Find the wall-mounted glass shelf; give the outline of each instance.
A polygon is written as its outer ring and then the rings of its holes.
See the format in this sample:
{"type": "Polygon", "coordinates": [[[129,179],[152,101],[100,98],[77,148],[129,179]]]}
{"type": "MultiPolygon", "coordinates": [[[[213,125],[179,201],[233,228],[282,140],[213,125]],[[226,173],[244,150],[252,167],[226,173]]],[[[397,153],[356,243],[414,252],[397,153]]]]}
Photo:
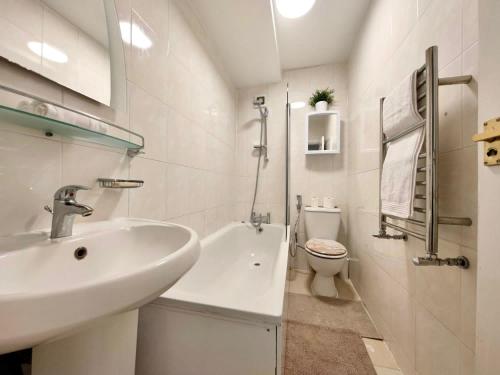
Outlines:
{"type": "Polygon", "coordinates": [[[127,149],[130,156],[134,156],[144,148],[144,138],[139,134],[132,132],[127,129],[82,112],[76,111],[34,96],[0,85],[0,123],[10,123],[42,131],[47,135],[57,134],[62,136],[107,146],[127,149]]]}

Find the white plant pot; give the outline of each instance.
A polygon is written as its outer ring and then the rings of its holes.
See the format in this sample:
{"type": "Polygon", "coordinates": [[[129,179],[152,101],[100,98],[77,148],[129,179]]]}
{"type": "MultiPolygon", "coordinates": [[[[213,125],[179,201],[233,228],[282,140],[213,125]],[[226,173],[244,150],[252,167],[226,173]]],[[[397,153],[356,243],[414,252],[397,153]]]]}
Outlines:
{"type": "Polygon", "coordinates": [[[320,101],[316,103],[315,106],[316,111],[321,112],[327,111],[328,107],[328,102],[326,101],[320,101]]]}

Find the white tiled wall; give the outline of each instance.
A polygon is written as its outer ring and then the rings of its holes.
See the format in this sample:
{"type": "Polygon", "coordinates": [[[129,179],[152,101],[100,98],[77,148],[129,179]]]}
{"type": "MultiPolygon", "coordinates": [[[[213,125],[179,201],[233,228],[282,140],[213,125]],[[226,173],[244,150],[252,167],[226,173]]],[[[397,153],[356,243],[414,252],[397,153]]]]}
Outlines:
{"type": "Polygon", "coordinates": [[[152,49],[141,50],[125,45],[129,110],[126,116],[114,114],[103,106],[98,106],[46,80],[3,61],[0,65],[2,83],[112,119],[145,136],[145,154],[131,159],[127,157],[124,150],[109,148],[58,137],[46,138],[41,133],[3,122],[0,127],[0,162],[2,209],[0,213],[0,235],[49,227],[51,218],[43,209],[44,204],[51,205],[54,191],[64,184],[80,184],[92,186],[92,191],[78,193],[78,200],[96,208],[92,217],[76,219],[82,221],[100,220],[123,216],[140,217],[178,222],[193,227],[202,237],[216,230],[231,220],[234,207],[234,164],[236,109],[236,92],[213,60],[209,43],[204,39],[196,20],[183,5],[175,0],[116,0],[119,17],[123,20],[133,19],[153,41],[152,49]],[[100,189],[96,183],[98,177],[137,178],[146,180],[143,188],[120,191],[100,189]]]}
{"type": "Polygon", "coordinates": [[[477,61],[478,37],[477,0],[374,0],[349,62],[349,168],[349,246],[353,256],[351,276],[356,287],[406,375],[472,374],[475,346],[476,264],[476,224],[469,228],[440,226],[439,248],[441,257],[464,255],[471,259],[471,268],[467,270],[442,267],[416,268],[411,262],[411,257],[424,254],[424,242],[411,238],[406,242],[373,239],[371,235],[378,232],[378,210],[379,98],[388,94],[393,86],[424,62],[426,48],[432,45],[439,46],[439,76],[471,74],[475,77],[469,86],[449,86],[440,88],[440,156],[440,214],[444,216],[468,216],[477,222],[477,162],[476,149],[470,139],[477,126],[477,61]]]}
{"type": "MultiPolygon", "coordinates": [[[[258,153],[252,151],[254,143],[258,143],[260,127],[258,110],[252,107],[253,98],[258,95],[266,95],[266,104],[269,108],[268,130],[269,162],[262,169],[256,208],[257,212],[271,212],[273,222],[284,222],[285,196],[286,108],[286,85],[289,85],[289,102],[304,101],[307,107],[291,110],[290,155],[290,193],[291,225],[296,221],[296,194],[302,194],[304,204],[309,204],[312,196],[334,196],[338,206],[343,209],[341,230],[339,236],[340,241],[345,242],[347,238],[347,196],[346,192],[347,172],[346,134],[347,102],[347,66],[340,64],[330,65],[285,71],[280,83],[240,90],[239,95],[237,136],[238,214],[240,220],[248,220],[253,196],[258,153]],[[313,110],[307,103],[313,91],[327,87],[335,89],[335,103],[329,107],[340,111],[344,152],[337,155],[305,155],[305,114],[313,110]]],[[[307,270],[308,266],[303,250],[299,248],[294,267],[307,270]]],[[[300,243],[304,243],[304,225],[302,219],[299,228],[300,243]]]]}

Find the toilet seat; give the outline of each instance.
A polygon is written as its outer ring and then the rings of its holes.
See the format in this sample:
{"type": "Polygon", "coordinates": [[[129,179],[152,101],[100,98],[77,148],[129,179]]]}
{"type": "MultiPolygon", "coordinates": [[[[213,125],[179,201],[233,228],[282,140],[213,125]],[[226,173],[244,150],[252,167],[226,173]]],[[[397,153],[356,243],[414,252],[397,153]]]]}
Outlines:
{"type": "Polygon", "coordinates": [[[343,258],[347,256],[347,251],[343,244],[333,240],[325,239],[314,238],[307,241],[305,245],[305,250],[312,255],[323,258],[332,259],[336,259],[343,258]]]}

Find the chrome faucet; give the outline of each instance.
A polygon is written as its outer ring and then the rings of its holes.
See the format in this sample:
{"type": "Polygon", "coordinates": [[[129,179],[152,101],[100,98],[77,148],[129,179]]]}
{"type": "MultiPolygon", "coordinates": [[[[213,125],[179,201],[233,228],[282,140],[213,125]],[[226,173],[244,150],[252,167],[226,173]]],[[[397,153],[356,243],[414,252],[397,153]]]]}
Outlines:
{"type": "Polygon", "coordinates": [[[51,239],[71,236],[72,232],[75,215],[80,215],[84,217],[91,216],[94,210],[92,207],[79,203],[75,200],[76,194],[78,190],[89,190],[89,188],[85,186],[75,185],[70,185],[59,188],[54,195],[53,209],[46,205],[44,209],[52,214],[51,239]]]}
{"type": "Polygon", "coordinates": [[[251,217],[251,222],[254,227],[257,228],[258,231],[262,231],[261,225],[264,224],[271,224],[271,215],[269,211],[266,215],[259,214],[258,216],[253,210],[251,217]]]}

